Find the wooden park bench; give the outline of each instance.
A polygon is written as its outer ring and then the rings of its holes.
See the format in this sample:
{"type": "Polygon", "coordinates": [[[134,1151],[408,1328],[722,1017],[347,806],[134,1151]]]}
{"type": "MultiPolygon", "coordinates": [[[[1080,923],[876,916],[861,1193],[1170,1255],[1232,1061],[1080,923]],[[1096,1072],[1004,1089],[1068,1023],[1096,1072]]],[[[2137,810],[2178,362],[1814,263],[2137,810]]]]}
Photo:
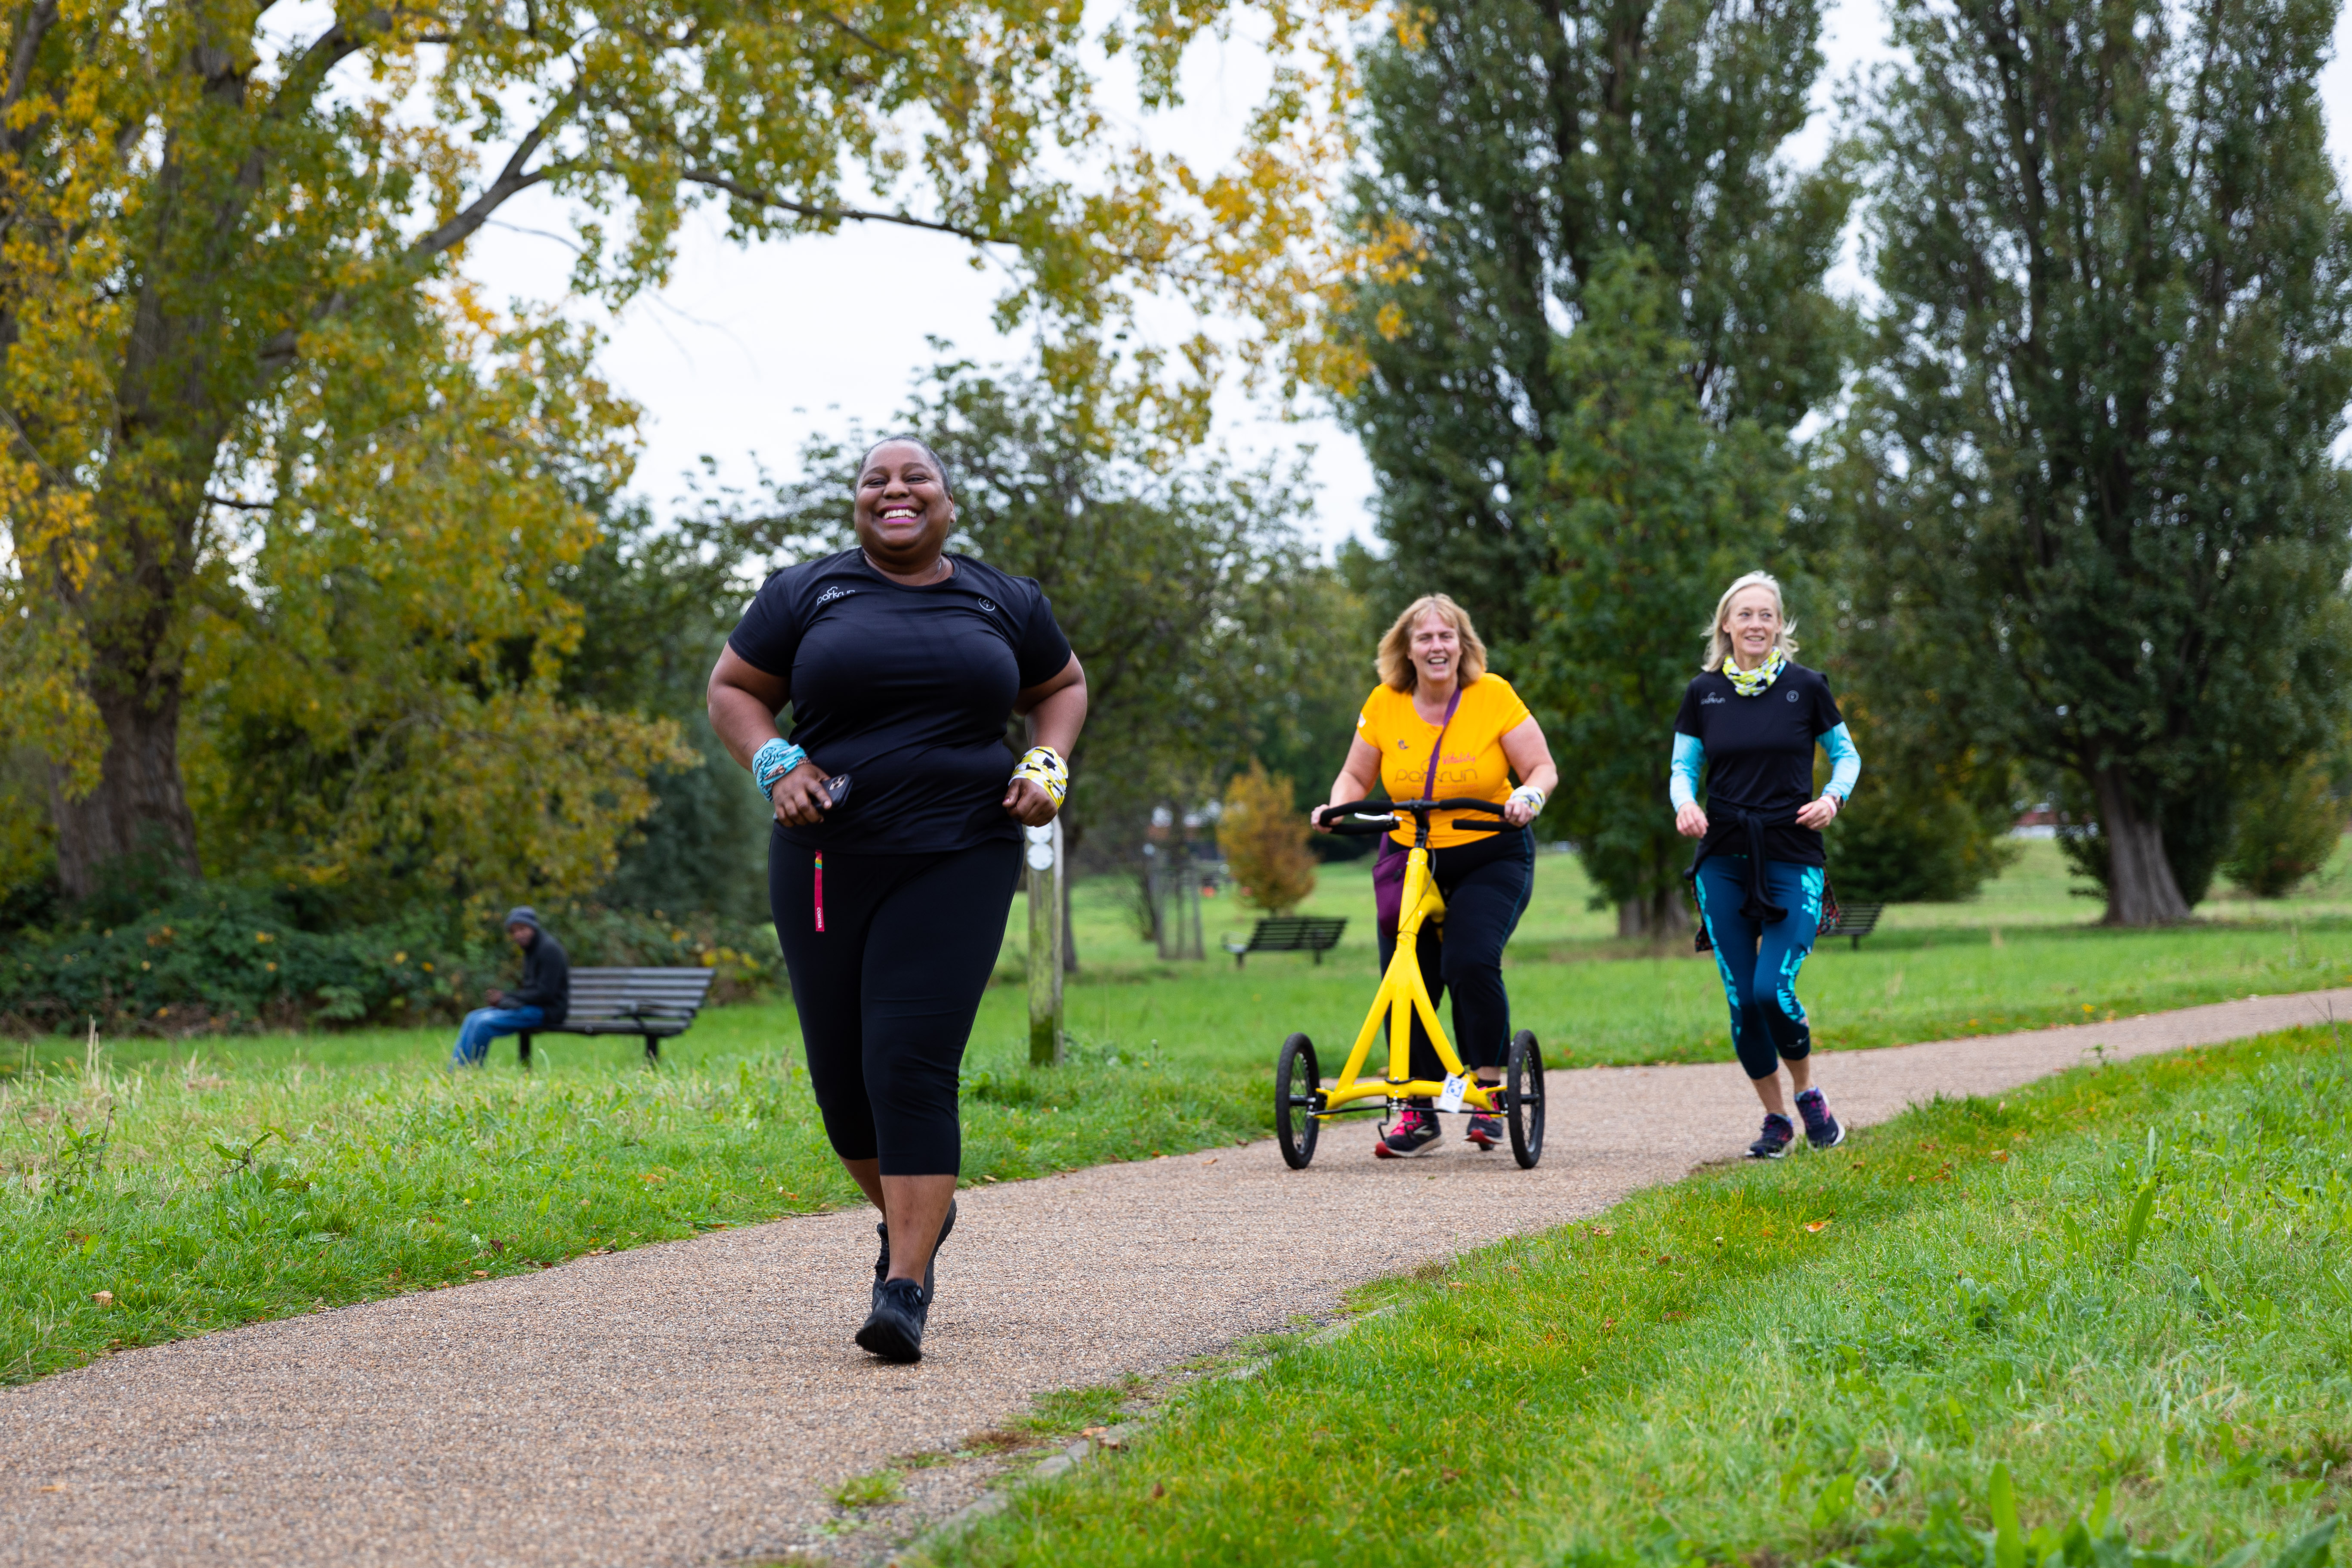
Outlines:
{"type": "Polygon", "coordinates": [[[1235,957],[1237,969],[1243,967],[1247,954],[1260,952],[1310,952],[1318,966],[1322,954],[1337,944],[1347,924],[1346,918],[1293,917],[1266,918],[1258,921],[1245,944],[1226,940],[1223,946],[1235,957]]]}
{"type": "Polygon", "coordinates": [[[1817,932],[1820,937],[1846,936],[1852,940],[1853,950],[1858,951],[1860,939],[1872,933],[1885,906],[1883,902],[1853,902],[1840,904],[1838,921],[1817,932]]]}
{"type": "Polygon", "coordinates": [[[533,1034],[618,1035],[641,1037],[647,1065],[658,1065],[659,1040],[684,1033],[700,1010],[716,973],[706,967],[655,967],[651,968],[586,968],[572,970],[566,1019],[561,1026],[519,1033],[519,1062],[526,1071],[530,1068],[533,1034]]]}

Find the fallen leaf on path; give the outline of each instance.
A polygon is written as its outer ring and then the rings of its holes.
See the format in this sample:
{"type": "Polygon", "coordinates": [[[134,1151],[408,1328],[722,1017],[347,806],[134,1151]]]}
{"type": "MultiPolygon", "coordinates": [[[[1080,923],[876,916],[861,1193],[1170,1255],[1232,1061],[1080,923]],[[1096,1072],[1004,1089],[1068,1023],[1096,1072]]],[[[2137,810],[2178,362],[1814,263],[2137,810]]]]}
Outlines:
{"type": "Polygon", "coordinates": [[[63,1483],[58,1483],[44,1486],[39,1489],[42,1492],[57,1493],[69,1490],[68,1487],[63,1483]]]}
{"type": "Polygon", "coordinates": [[[1829,1226],[1832,1222],[1825,1219],[1812,1222],[1805,1222],[1803,1228],[1810,1234],[1818,1234],[1829,1226]]]}
{"type": "Polygon", "coordinates": [[[101,1289],[92,1293],[90,1298],[95,1304],[101,1308],[110,1307],[115,1299],[110,1290],[101,1289]]]}
{"type": "Polygon", "coordinates": [[[488,1278],[488,1271],[481,1269],[472,1270],[473,1278],[488,1278]]]}

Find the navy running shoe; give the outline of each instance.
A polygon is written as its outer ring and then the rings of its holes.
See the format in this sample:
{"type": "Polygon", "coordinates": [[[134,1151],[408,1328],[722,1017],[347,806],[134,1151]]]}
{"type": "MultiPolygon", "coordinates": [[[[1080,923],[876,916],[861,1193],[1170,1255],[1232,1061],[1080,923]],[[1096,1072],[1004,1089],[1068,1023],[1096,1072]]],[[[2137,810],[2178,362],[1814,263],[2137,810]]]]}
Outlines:
{"type": "Polygon", "coordinates": [[[1815,1150],[1827,1150],[1841,1144],[1846,1136],[1843,1125],[1828,1110],[1822,1092],[1817,1089],[1810,1089],[1797,1095],[1795,1104],[1803,1122],[1809,1144],[1815,1150]]]}
{"type": "MultiPolygon", "coordinates": [[[[1483,1150],[1492,1150],[1504,1142],[1507,1133],[1502,1117],[1496,1112],[1474,1112],[1470,1117],[1465,1138],[1483,1150]]],[[[1495,1090],[1499,1100],[1504,1086],[1498,1083],[1481,1085],[1495,1090]]]]}
{"type": "Polygon", "coordinates": [[[1395,1125],[1385,1132],[1373,1150],[1375,1157],[1391,1159],[1412,1157],[1434,1152],[1442,1138],[1436,1115],[1429,1109],[1420,1105],[1408,1105],[1401,1114],[1395,1125]]]}
{"type": "Polygon", "coordinates": [[[1760,1135],[1748,1147],[1748,1157],[1760,1159],[1776,1159],[1784,1157],[1795,1138],[1795,1128],[1788,1118],[1777,1113],[1768,1113],[1764,1120],[1760,1135]]]}

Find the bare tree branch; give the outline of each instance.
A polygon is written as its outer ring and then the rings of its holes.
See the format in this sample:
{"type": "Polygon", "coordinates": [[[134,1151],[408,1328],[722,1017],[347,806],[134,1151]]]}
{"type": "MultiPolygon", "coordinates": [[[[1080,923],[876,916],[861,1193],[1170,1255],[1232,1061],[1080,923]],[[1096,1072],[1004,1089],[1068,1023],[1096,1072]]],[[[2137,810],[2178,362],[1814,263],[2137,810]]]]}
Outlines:
{"type": "Polygon", "coordinates": [[[817,14],[829,25],[875,53],[896,58],[904,59],[910,58],[906,51],[889,47],[874,38],[835,12],[825,11],[817,14]]]}
{"type": "Polygon", "coordinates": [[[410,246],[402,259],[411,265],[429,259],[463,241],[476,232],[507,199],[552,176],[552,164],[531,171],[525,166],[562,120],[569,116],[583,98],[583,82],[576,78],[572,87],[549,112],[523,137],[496,179],[474,201],[451,218],[410,246]]]}
{"type": "Polygon", "coordinates": [[[1019,241],[1006,236],[990,233],[965,226],[918,217],[910,215],[838,206],[821,206],[790,200],[711,171],[689,169],[679,174],[682,181],[723,192],[751,205],[778,209],[810,218],[833,221],[881,222],[953,236],[977,245],[1014,245],[1019,241]]]}
{"type": "MultiPolygon", "coordinates": [[[[411,245],[400,257],[399,267],[411,269],[457,245],[480,228],[505,200],[552,176],[552,164],[530,171],[526,165],[561,120],[567,116],[582,98],[582,85],[576,80],[571,89],[522,139],[497,178],[460,212],[411,245]]],[[[264,366],[275,370],[291,363],[297,353],[299,327],[288,327],[265,342],[257,356],[264,366]]],[[[317,306],[309,317],[311,323],[337,314],[347,306],[347,297],[340,291],[317,306]]]]}
{"type": "Polygon", "coordinates": [[[387,29],[394,23],[395,12],[380,8],[347,21],[340,20],[303,50],[266,110],[266,117],[274,119],[306,106],[336,65],[366,46],[373,35],[387,29]]]}
{"type": "Polygon", "coordinates": [[[275,510],[276,501],[255,502],[220,496],[207,491],[205,498],[208,503],[216,506],[249,511],[265,511],[275,510]]]}

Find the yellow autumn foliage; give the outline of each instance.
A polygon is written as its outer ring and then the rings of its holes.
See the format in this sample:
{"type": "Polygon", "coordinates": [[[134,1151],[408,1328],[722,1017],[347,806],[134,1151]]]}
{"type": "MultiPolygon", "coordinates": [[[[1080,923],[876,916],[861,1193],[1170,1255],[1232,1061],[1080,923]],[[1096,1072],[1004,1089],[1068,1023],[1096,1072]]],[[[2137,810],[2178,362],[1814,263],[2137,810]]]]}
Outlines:
{"type": "Polygon", "coordinates": [[[1316,861],[1307,847],[1310,829],[1305,816],[1296,808],[1290,782],[1270,774],[1255,758],[1248,771],[1236,775],[1228,785],[1217,827],[1217,840],[1230,871],[1247,903],[1272,913],[1288,912],[1313,893],[1317,880],[1316,861]]]}

